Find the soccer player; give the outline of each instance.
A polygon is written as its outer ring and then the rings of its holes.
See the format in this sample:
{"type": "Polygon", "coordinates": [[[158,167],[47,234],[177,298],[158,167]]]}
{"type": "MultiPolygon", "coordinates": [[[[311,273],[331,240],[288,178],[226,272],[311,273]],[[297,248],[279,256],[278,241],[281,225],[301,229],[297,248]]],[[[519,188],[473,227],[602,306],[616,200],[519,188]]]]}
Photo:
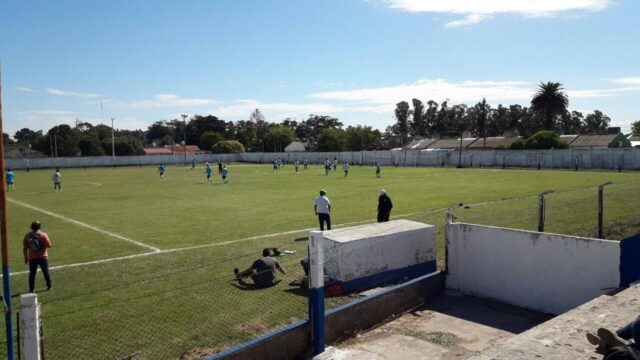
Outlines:
{"type": "Polygon", "coordinates": [[[222,172],[223,166],[221,161],[219,161],[218,164],[218,173],[221,174],[222,174],[222,172]]]}
{"type": "Polygon", "coordinates": [[[225,185],[227,183],[227,179],[229,171],[227,167],[225,166],[223,166],[222,171],[222,180],[225,185]]]}
{"type": "Polygon", "coordinates": [[[326,159],[325,164],[325,175],[328,176],[328,175],[331,170],[331,163],[329,159],[326,159]]]}
{"type": "Polygon", "coordinates": [[[306,171],[308,168],[308,158],[305,158],[304,161],[304,170],[306,171]]]}
{"type": "Polygon", "coordinates": [[[336,171],[337,171],[337,166],[338,162],[337,157],[334,157],[333,164],[333,170],[336,171]]]}
{"type": "Polygon", "coordinates": [[[209,183],[213,183],[212,174],[212,168],[210,166],[206,166],[205,170],[207,179],[208,184],[209,183]]]}
{"type": "Polygon", "coordinates": [[[298,173],[299,167],[299,161],[296,159],[294,163],[295,174],[296,173],[298,173]]]}
{"type": "Polygon", "coordinates": [[[276,276],[276,270],[285,275],[287,274],[282,266],[272,255],[270,249],[264,249],[261,258],[257,259],[250,267],[241,272],[236,268],[234,269],[234,273],[239,283],[244,286],[249,286],[244,280],[244,278],[249,277],[254,281],[253,288],[265,288],[273,286],[278,283],[276,276]]]}
{"type": "Polygon", "coordinates": [[[196,164],[196,160],[197,159],[193,158],[191,164],[192,171],[196,170],[195,169],[196,164]]]}
{"type": "Polygon", "coordinates": [[[375,163],[376,169],[376,178],[381,178],[381,167],[380,163],[376,161],[375,163]]]}
{"type": "Polygon", "coordinates": [[[53,179],[54,187],[54,191],[58,190],[61,191],[61,178],[60,169],[56,169],[52,178],[53,179]]]}
{"type": "Polygon", "coordinates": [[[343,166],[344,174],[345,179],[348,175],[349,170],[350,166],[351,165],[347,162],[345,162],[343,166]]]}
{"type": "Polygon", "coordinates": [[[159,168],[158,169],[159,175],[160,173],[160,178],[163,179],[164,179],[165,167],[165,165],[164,164],[160,164],[159,168]]]}
{"type": "Polygon", "coordinates": [[[274,173],[277,173],[278,169],[278,163],[277,159],[274,159],[273,164],[273,169],[274,173]]]}
{"type": "Polygon", "coordinates": [[[6,175],[7,191],[13,190],[14,191],[15,191],[14,182],[15,176],[14,172],[10,169],[8,169],[6,175]]]}

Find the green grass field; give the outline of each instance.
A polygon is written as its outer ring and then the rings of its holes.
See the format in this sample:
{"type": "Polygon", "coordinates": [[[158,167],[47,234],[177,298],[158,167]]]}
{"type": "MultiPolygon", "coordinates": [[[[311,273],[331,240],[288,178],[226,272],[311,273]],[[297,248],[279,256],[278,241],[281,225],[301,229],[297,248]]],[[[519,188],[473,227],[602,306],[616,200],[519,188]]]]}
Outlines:
{"type": "MultiPolygon", "coordinates": [[[[305,317],[307,305],[304,293],[286,284],[302,275],[297,261],[306,253],[306,229],[318,226],[312,203],[320,188],[325,188],[332,203],[332,220],[335,225],[372,222],[375,218],[378,192],[384,187],[394,201],[393,217],[438,224],[441,251],[444,211],[438,210],[456,203],[481,204],[456,212],[460,221],[530,229],[536,229],[536,200],[526,197],[553,187],[558,192],[547,199],[547,231],[594,237],[597,211],[595,186],[610,180],[619,185],[607,188],[607,237],[620,239],[640,229],[639,173],[472,169],[406,168],[383,168],[382,179],[375,179],[373,167],[353,167],[345,180],[341,171],[325,176],[320,166],[295,174],[291,165],[274,174],[268,165],[231,165],[229,184],[207,184],[203,168],[169,167],[164,180],[160,180],[155,167],[125,168],[63,169],[63,192],[53,192],[50,169],[16,173],[16,191],[9,194],[9,228],[13,293],[27,292],[26,266],[23,262],[21,240],[32,220],[40,220],[55,245],[50,251],[50,266],[92,263],[53,270],[54,291],[39,293],[44,318],[46,359],[99,358],[108,359],[141,351],[140,359],[178,358],[190,349],[199,354],[220,350],[305,317]],[[289,273],[278,286],[267,290],[247,291],[234,286],[232,268],[247,267],[267,245],[298,251],[281,259],[289,273]],[[129,256],[124,259],[101,262],[96,261],[129,256]]],[[[37,275],[37,289],[44,289],[41,273],[37,275]]],[[[19,299],[14,296],[14,310],[19,299]]]]}

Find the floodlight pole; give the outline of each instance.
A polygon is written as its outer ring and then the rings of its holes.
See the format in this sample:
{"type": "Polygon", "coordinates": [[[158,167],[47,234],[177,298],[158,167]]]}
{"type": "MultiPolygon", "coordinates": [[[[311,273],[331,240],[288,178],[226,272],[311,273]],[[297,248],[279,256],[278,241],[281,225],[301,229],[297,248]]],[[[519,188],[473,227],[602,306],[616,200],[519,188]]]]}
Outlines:
{"type": "Polygon", "coordinates": [[[462,166],[461,161],[462,155],[463,137],[464,132],[462,132],[460,136],[459,154],[459,157],[458,168],[461,168],[462,166]]]}
{"type": "Polygon", "coordinates": [[[598,186],[598,236],[599,240],[604,238],[603,233],[603,228],[604,206],[604,187],[611,185],[612,185],[612,182],[607,182],[598,186]]]}
{"type": "MultiPolygon", "coordinates": [[[[14,345],[12,323],[12,311],[9,260],[8,239],[7,218],[7,195],[5,178],[4,147],[4,139],[0,136],[0,170],[1,174],[0,183],[0,238],[2,258],[3,292],[3,296],[5,316],[6,336],[7,359],[14,360],[14,345]]],[[[2,103],[1,70],[0,71],[0,133],[3,133],[2,103]]]]}
{"type": "Polygon", "coordinates": [[[111,118],[111,122],[112,124],[111,128],[112,146],[112,157],[115,161],[115,145],[114,128],[114,118],[111,118]]]}
{"type": "Polygon", "coordinates": [[[544,232],[545,222],[545,198],[544,200],[545,195],[551,194],[552,193],[556,191],[554,189],[550,189],[542,193],[538,194],[538,232],[544,232]]]}
{"type": "Polygon", "coordinates": [[[185,168],[187,165],[186,146],[186,118],[189,116],[186,114],[181,114],[181,116],[183,120],[183,139],[184,163],[185,168]]]}

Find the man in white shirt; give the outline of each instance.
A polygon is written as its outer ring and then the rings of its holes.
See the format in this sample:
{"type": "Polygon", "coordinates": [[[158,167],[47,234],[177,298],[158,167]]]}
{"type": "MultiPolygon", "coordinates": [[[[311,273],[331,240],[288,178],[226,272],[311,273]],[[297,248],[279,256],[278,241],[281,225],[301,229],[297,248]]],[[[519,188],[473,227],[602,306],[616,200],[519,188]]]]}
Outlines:
{"type": "Polygon", "coordinates": [[[326,221],[327,230],[331,230],[331,225],[330,212],[331,208],[330,201],[326,195],[326,191],[322,188],[319,193],[320,195],[316,198],[314,206],[314,213],[318,216],[320,225],[320,230],[324,232],[324,224],[326,221]]]}

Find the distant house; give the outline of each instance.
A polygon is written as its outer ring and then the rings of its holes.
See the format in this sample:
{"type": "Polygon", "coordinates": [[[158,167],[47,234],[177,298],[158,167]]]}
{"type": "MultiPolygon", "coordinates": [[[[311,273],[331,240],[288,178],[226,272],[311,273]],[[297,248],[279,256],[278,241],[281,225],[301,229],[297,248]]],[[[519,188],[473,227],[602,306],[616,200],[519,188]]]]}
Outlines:
{"type": "Polygon", "coordinates": [[[147,147],[143,149],[145,155],[159,155],[182,154],[186,153],[189,154],[200,154],[205,153],[196,145],[188,145],[184,147],[180,145],[170,145],[162,147],[147,147]]]}
{"type": "Polygon", "coordinates": [[[434,142],[438,140],[437,138],[427,138],[425,139],[416,139],[411,141],[406,147],[406,149],[411,150],[421,150],[425,149],[434,142]]]}
{"type": "Polygon", "coordinates": [[[570,145],[571,143],[579,137],[579,135],[559,135],[560,139],[570,145]]]}
{"type": "Polygon", "coordinates": [[[518,139],[518,137],[488,137],[486,138],[479,138],[474,142],[470,144],[467,148],[469,150],[481,150],[485,149],[487,150],[491,150],[495,149],[499,147],[506,148],[518,139]]]}
{"type": "Polygon", "coordinates": [[[466,148],[473,143],[479,139],[477,138],[462,138],[462,145],[460,139],[439,139],[430,144],[425,150],[440,150],[453,149],[466,148]]]}
{"type": "Polygon", "coordinates": [[[578,135],[569,145],[570,148],[575,149],[593,149],[616,148],[627,148],[631,147],[631,142],[626,136],[621,133],[616,134],[596,135],[578,135]]]}
{"type": "Polygon", "coordinates": [[[306,149],[303,143],[299,142],[293,142],[284,148],[285,153],[286,152],[304,152],[307,150],[306,149]]]}
{"type": "Polygon", "coordinates": [[[630,141],[632,147],[636,148],[640,148],[640,135],[636,135],[632,134],[628,136],[628,140],[630,141]]]}

